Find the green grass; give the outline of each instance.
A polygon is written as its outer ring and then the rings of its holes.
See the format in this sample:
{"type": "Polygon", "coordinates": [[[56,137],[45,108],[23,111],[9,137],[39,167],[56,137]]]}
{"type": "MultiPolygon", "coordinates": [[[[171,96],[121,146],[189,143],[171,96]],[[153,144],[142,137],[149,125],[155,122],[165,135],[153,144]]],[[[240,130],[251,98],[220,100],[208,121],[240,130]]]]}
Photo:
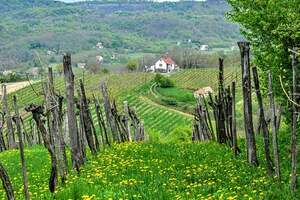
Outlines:
{"type": "Polygon", "coordinates": [[[157,92],[161,95],[165,97],[171,98],[177,100],[179,102],[191,104],[195,105],[195,98],[193,94],[193,91],[188,90],[175,87],[169,88],[159,88],[161,87],[157,88],[157,92]]]}
{"type": "Polygon", "coordinates": [[[146,130],[153,131],[157,131],[164,135],[166,135],[172,131],[177,127],[187,125],[192,125],[192,118],[187,116],[183,115],[175,110],[173,110],[165,106],[159,104],[153,101],[149,98],[150,92],[150,84],[143,85],[144,86],[133,91],[129,94],[121,96],[120,100],[127,100],[130,106],[135,107],[137,112],[139,116],[145,124],[146,130]]]}
{"type": "MultiPolygon", "coordinates": [[[[29,187],[32,199],[128,199],[293,199],[289,191],[288,184],[286,176],[280,184],[266,176],[266,171],[263,162],[259,168],[248,165],[245,161],[244,154],[234,160],[231,150],[224,146],[212,142],[210,143],[180,143],[176,144],[172,143],[135,143],[115,145],[109,149],[104,149],[95,157],[90,157],[87,163],[82,170],[80,176],[76,174],[72,173],[68,176],[68,180],[65,186],[60,184],[55,195],[50,194],[47,187],[50,161],[47,152],[44,148],[36,147],[25,151],[29,175],[29,187]]],[[[21,173],[18,151],[10,151],[0,154],[0,159],[5,165],[11,178],[18,199],[23,199],[21,173]]],[[[0,190],[0,199],[4,199],[4,193],[2,187],[0,190]]],[[[288,158],[283,158],[282,162],[288,162],[288,158]]],[[[259,154],[261,159],[264,156],[259,154]]],[[[288,167],[285,163],[283,167],[288,167]]],[[[285,176],[287,171],[283,171],[285,176]]]]}

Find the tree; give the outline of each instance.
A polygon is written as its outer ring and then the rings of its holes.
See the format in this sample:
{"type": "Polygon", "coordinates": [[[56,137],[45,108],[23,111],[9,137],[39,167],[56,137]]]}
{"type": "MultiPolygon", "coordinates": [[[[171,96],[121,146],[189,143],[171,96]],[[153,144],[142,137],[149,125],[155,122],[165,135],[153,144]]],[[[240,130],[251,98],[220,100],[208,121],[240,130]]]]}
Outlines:
{"type": "Polygon", "coordinates": [[[131,71],[135,71],[138,67],[138,61],[135,59],[130,59],[127,64],[128,65],[126,65],[128,70],[131,71]]]}
{"type": "MultiPolygon", "coordinates": [[[[292,75],[291,61],[289,49],[300,46],[300,19],[299,15],[300,11],[299,0],[293,0],[270,1],[266,0],[246,0],[242,1],[236,0],[227,0],[233,9],[228,14],[228,16],[232,21],[237,22],[241,25],[241,32],[250,43],[254,57],[253,63],[260,69],[259,73],[265,73],[261,75],[262,79],[262,88],[267,88],[268,84],[268,76],[267,71],[270,70],[274,78],[274,83],[273,83],[275,95],[281,102],[286,104],[286,99],[280,86],[279,75],[283,77],[287,84],[291,85],[292,79],[291,73],[292,75]]],[[[288,109],[286,109],[286,115],[291,115],[287,113],[288,109]]]]}

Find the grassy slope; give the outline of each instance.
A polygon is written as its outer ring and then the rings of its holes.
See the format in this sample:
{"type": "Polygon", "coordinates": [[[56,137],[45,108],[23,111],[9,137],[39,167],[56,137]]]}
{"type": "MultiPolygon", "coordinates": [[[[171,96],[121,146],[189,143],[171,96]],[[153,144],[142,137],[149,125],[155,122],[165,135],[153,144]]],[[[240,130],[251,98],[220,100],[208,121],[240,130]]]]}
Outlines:
{"type": "MultiPolygon", "coordinates": [[[[173,144],[145,143],[143,144],[127,144],[115,145],[110,149],[102,150],[97,157],[91,158],[83,169],[80,176],[72,173],[68,176],[68,180],[65,186],[59,185],[57,193],[53,196],[48,192],[47,185],[49,170],[49,159],[46,150],[39,147],[31,149],[27,149],[25,153],[28,165],[29,177],[29,188],[33,199],[85,199],[206,199],[293,199],[289,192],[287,181],[285,178],[280,184],[266,176],[264,167],[252,167],[247,164],[243,155],[236,159],[233,158],[230,148],[214,143],[207,143],[197,144],[187,143],[173,144]]],[[[7,168],[17,195],[18,199],[22,199],[21,174],[18,151],[10,151],[0,154],[0,158],[7,168]]],[[[283,172],[286,178],[288,170],[288,164],[283,164],[283,172]]],[[[0,199],[4,198],[3,189],[0,189],[0,199]]],[[[289,160],[284,157],[282,158],[283,163],[289,160]]],[[[262,152],[259,153],[261,159],[263,157],[262,152]]]]}

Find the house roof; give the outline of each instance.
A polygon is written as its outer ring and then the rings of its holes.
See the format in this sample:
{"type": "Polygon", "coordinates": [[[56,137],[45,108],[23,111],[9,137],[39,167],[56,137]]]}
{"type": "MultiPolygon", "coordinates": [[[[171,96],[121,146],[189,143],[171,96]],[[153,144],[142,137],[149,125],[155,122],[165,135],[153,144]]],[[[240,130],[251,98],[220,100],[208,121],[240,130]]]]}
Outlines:
{"type": "Polygon", "coordinates": [[[175,63],[171,57],[169,56],[163,56],[161,59],[167,64],[171,65],[174,64],[175,66],[175,63]]]}

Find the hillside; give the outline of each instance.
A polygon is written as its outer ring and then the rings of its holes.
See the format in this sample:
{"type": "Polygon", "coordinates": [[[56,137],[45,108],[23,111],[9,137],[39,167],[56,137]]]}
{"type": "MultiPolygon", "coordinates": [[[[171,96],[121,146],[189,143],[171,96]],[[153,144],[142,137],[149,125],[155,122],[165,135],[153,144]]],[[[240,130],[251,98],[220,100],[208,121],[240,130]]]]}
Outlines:
{"type": "Polygon", "coordinates": [[[103,55],[105,63],[123,63],[131,54],[144,53],[160,53],[165,52],[179,44],[183,47],[196,46],[202,44],[208,44],[213,48],[231,47],[240,38],[238,27],[226,21],[224,15],[229,9],[228,5],[223,1],[191,2],[169,3],[138,2],[124,3],[85,2],[70,4],[48,0],[39,1],[35,0],[11,0],[0,2],[0,15],[1,19],[0,26],[0,68],[10,68],[32,66],[37,66],[41,64],[36,56],[39,55],[44,63],[60,61],[60,55],[66,51],[73,52],[74,62],[83,62],[87,60],[94,60],[96,55],[103,55]],[[100,41],[103,45],[104,49],[98,49],[94,46],[100,41]],[[111,60],[112,55],[117,55],[115,60],[111,60]]]}

